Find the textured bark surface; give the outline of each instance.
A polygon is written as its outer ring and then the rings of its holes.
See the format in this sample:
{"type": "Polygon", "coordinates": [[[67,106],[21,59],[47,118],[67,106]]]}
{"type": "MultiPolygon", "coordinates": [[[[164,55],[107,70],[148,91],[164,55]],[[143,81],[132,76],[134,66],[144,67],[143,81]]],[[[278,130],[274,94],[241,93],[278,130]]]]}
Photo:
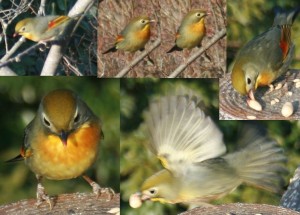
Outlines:
{"type": "MultiPolygon", "coordinates": [[[[133,0],[122,1],[106,0],[99,3],[98,18],[99,25],[98,30],[98,77],[115,77],[123,68],[127,67],[143,53],[138,50],[135,54],[119,51],[102,55],[102,52],[113,46],[118,35],[132,18],[141,15],[146,15],[157,22],[151,24],[151,35],[150,40],[144,48],[147,53],[157,41],[161,41],[160,45],[156,47],[148,56],[140,60],[138,64],[131,68],[126,77],[138,78],[141,77],[158,77],[162,78],[167,77],[180,66],[186,62],[189,57],[193,56],[200,48],[195,48],[190,51],[177,51],[167,54],[166,52],[173,47],[176,36],[176,32],[183,18],[187,12],[193,9],[202,9],[210,13],[205,19],[206,27],[206,35],[203,39],[202,46],[205,47],[217,33],[226,28],[226,1],[222,0],[198,1],[166,0],[162,1],[156,0],[141,0],[137,1],[133,0]]],[[[203,54],[197,57],[184,71],[180,73],[179,77],[184,78],[216,78],[223,77],[226,67],[226,37],[224,36],[205,51],[209,58],[203,54]]]]}
{"type": "Polygon", "coordinates": [[[183,215],[193,215],[197,214],[206,215],[299,215],[300,213],[292,210],[276,206],[261,204],[249,204],[236,203],[232,204],[220,205],[219,206],[196,208],[180,214],[183,215]]]}
{"type": "Polygon", "coordinates": [[[290,180],[290,184],[287,191],[284,194],[281,200],[280,204],[282,207],[289,208],[295,210],[300,211],[300,167],[299,165],[295,172],[294,177],[290,180]]]}
{"type": "Polygon", "coordinates": [[[118,194],[115,195],[112,200],[108,201],[109,196],[105,194],[97,198],[93,193],[75,193],[71,194],[62,194],[51,198],[53,205],[53,207],[51,211],[47,202],[43,202],[38,208],[36,205],[36,199],[31,199],[23,200],[5,205],[0,206],[0,214],[3,215],[7,214],[12,215],[31,215],[46,215],[44,214],[50,215],[54,214],[65,215],[75,215],[79,214],[83,215],[87,214],[112,214],[107,212],[113,208],[120,208],[120,195],[118,194]]]}
{"type": "Polygon", "coordinates": [[[223,120],[234,120],[232,119],[241,120],[246,120],[253,119],[254,116],[256,120],[300,120],[300,110],[299,106],[300,94],[300,88],[296,88],[296,83],[293,82],[294,79],[299,79],[300,75],[299,70],[290,70],[287,74],[281,77],[272,84],[276,87],[280,82],[284,86],[279,89],[270,92],[268,87],[259,87],[255,93],[255,97],[258,102],[262,105],[262,111],[257,111],[252,109],[247,105],[246,100],[246,96],[242,96],[233,89],[231,81],[230,73],[226,74],[225,77],[220,79],[220,91],[219,95],[220,99],[219,112],[220,110],[219,118],[223,120]],[[294,112],[291,116],[287,118],[281,115],[281,109],[285,102],[292,102],[294,110],[294,112]],[[272,105],[271,106],[271,101],[277,98],[280,101],[272,105]],[[292,92],[292,95],[288,95],[288,92],[292,92]]]}

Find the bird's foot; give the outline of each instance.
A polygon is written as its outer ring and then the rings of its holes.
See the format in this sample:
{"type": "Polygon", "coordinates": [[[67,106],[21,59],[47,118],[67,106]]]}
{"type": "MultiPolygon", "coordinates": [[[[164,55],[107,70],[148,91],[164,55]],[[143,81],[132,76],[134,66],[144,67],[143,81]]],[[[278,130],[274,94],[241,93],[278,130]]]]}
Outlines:
{"type": "Polygon", "coordinates": [[[38,183],[37,190],[37,194],[36,192],[37,197],[37,201],[36,204],[38,208],[43,202],[44,201],[45,201],[49,204],[50,210],[52,210],[52,206],[51,199],[47,194],[45,191],[45,189],[41,183],[38,183]]]}
{"type": "Polygon", "coordinates": [[[95,182],[93,182],[89,185],[91,185],[93,189],[93,193],[96,194],[97,198],[101,195],[103,194],[107,194],[109,196],[108,201],[112,200],[113,196],[114,198],[115,193],[113,189],[111,188],[102,188],[95,182]]]}

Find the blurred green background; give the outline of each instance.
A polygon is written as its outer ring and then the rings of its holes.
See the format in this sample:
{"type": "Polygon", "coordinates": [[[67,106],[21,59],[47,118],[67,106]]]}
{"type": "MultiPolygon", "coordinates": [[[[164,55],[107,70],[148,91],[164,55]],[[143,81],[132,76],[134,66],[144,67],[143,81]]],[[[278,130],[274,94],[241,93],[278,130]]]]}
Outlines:
{"type": "MultiPolygon", "coordinates": [[[[94,4],[81,21],[80,24],[73,35],[64,54],[65,59],[69,62],[62,61],[57,69],[57,73],[61,75],[74,75],[72,68],[73,67],[77,68],[83,75],[97,75],[97,15],[98,1],[94,1],[94,4]]],[[[7,28],[7,44],[9,49],[17,42],[20,36],[14,38],[13,36],[16,23],[25,18],[37,16],[37,14],[41,1],[34,0],[32,1],[27,1],[27,3],[32,2],[28,10],[23,12],[25,6],[20,6],[26,1],[20,0],[7,0],[3,1],[0,1],[0,18],[6,23],[10,23],[7,28]]],[[[45,49],[43,46],[44,51],[37,49],[21,58],[21,62],[15,62],[9,65],[10,68],[19,75],[39,75],[49,51],[49,48],[45,49]]],[[[46,0],[45,11],[46,15],[67,15],[71,8],[73,7],[77,0],[46,0]]],[[[0,59],[6,54],[6,48],[2,26],[0,24],[0,59]]],[[[35,43],[27,39],[15,53],[13,57],[28,48],[34,45],[35,43]]]]}
{"type": "MultiPolygon", "coordinates": [[[[275,14],[273,10],[275,6],[278,6],[288,10],[293,8],[300,7],[299,0],[250,0],[227,0],[227,64],[230,68],[231,64],[239,49],[249,41],[258,35],[266,31],[272,26],[275,14]]],[[[296,18],[292,28],[292,39],[295,44],[296,48],[295,55],[291,68],[300,69],[300,17],[299,13],[297,18],[296,18]]],[[[232,69],[228,69],[229,72],[232,69]]]]}
{"type": "MultiPolygon", "coordinates": [[[[122,214],[130,215],[145,214],[155,214],[157,215],[176,214],[187,209],[183,206],[149,202],[144,203],[140,209],[131,209],[128,202],[129,196],[138,191],[143,181],[148,177],[162,168],[158,160],[150,151],[146,149],[145,144],[148,140],[141,126],[143,119],[142,114],[148,106],[149,99],[154,96],[161,95],[166,91],[173,91],[178,84],[186,86],[198,92],[202,97],[207,107],[206,111],[220,127],[224,134],[225,143],[229,151],[234,151],[240,136],[240,127],[245,122],[239,121],[218,121],[218,81],[213,79],[203,79],[181,80],[175,79],[171,80],[145,79],[125,79],[121,81],[121,174],[121,206],[122,214]]],[[[261,124],[267,129],[268,135],[275,139],[285,151],[288,158],[288,167],[290,174],[286,176],[286,183],[293,174],[297,166],[300,162],[299,151],[300,153],[300,125],[299,121],[262,121],[261,124]]],[[[216,201],[212,204],[218,204],[234,202],[257,203],[262,203],[275,205],[279,205],[280,196],[251,187],[242,185],[226,197],[216,201]]]]}
{"type": "MultiPolygon", "coordinates": [[[[103,187],[111,187],[117,192],[119,192],[119,168],[120,162],[119,158],[120,126],[120,85],[118,79],[108,79],[102,80],[94,78],[84,77],[81,78],[73,77],[1,77],[0,82],[0,133],[1,139],[0,144],[1,148],[0,153],[0,204],[2,204],[24,199],[36,198],[36,191],[37,181],[34,174],[29,169],[24,162],[4,163],[19,154],[23,139],[24,129],[34,116],[38,108],[39,103],[42,97],[53,89],[69,89],[77,93],[87,104],[93,111],[102,120],[103,130],[105,137],[100,146],[100,150],[98,158],[95,164],[87,173],[90,177],[98,182],[103,187]]],[[[70,180],[56,181],[44,179],[43,183],[49,195],[56,195],[64,193],[85,192],[92,192],[91,186],[82,178],[80,178],[70,180]]]]}

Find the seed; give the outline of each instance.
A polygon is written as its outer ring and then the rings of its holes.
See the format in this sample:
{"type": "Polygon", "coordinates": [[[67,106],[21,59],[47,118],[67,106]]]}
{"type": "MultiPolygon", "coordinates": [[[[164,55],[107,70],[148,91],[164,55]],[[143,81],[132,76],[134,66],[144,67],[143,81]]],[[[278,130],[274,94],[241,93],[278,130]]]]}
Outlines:
{"type": "Polygon", "coordinates": [[[133,193],[130,197],[129,201],[129,205],[133,208],[138,208],[142,205],[142,201],[140,195],[141,194],[136,193],[134,195],[133,193]]]}
{"type": "Polygon", "coordinates": [[[256,119],[256,116],[248,115],[247,114],[247,119],[253,120],[256,119]]]}
{"type": "Polygon", "coordinates": [[[296,78],[298,79],[294,79],[293,82],[296,82],[294,83],[299,82],[300,82],[300,79],[296,78]]]}
{"type": "Polygon", "coordinates": [[[270,84],[269,87],[269,92],[272,92],[274,89],[274,85],[270,84]]]}
{"type": "Polygon", "coordinates": [[[293,92],[289,91],[287,92],[288,96],[292,96],[293,92]]]}
{"type": "Polygon", "coordinates": [[[296,88],[300,88],[300,82],[296,82],[296,88]]]}
{"type": "Polygon", "coordinates": [[[281,112],[281,113],[284,117],[288,117],[292,115],[293,113],[293,106],[291,102],[286,102],[283,106],[281,112]]]}
{"type": "Polygon", "coordinates": [[[262,111],[262,107],[259,102],[258,102],[255,100],[248,99],[247,102],[250,108],[251,108],[257,111],[262,111]]]}
{"type": "Polygon", "coordinates": [[[271,105],[273,105],[277,102],[274,100],[273,100],[271,101],[271,105]]]}
{"type": "Polygon", "coordinates": [[[281,88],[282,88],[282,83],[279,83],[275,88],[275,90],[277,90],[281,88]]]}
{"type": "Polygon", "coordinates": [[[278,100],[280,99],[276,98],[273,100],[277,103],[280,101],[278,100]]]}

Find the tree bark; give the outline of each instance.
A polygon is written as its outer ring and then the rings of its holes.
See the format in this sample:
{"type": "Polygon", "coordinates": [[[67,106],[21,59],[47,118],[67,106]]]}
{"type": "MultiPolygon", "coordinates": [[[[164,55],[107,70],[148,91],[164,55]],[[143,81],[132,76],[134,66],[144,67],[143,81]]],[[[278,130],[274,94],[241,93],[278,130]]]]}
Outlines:
{"type": "Polygon", "coordinates": [[[70,194],[62,194],[57,196],[51,197],[53,207],[51,211],[47,202],[43,202],[38,208],[36,205],[36,199],[28,199],[0,206],[0,214],[18,215],[31,215],[46,215],[44,214],[50,215],[54,214],[65,215],[74,215],[79,214],[83,215],[98,214],[111,214],[107,212],[113,208],[120,208],[120,194],[116,194],[109,202],[109,196],[105,194],[97,198],[94,193],[74,193],[70,194]]]}

